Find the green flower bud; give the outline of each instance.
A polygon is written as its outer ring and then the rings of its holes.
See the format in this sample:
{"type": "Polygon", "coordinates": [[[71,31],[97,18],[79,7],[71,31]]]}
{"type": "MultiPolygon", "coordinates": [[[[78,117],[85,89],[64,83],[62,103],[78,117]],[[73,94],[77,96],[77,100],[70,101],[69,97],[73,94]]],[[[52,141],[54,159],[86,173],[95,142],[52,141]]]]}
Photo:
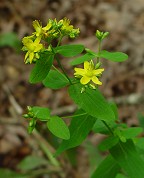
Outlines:
{"type": "Polygon", "coordinates": [[[27,109],[30,113],[32,111],[32,107],[31,106],[27,106],[27,109]]]}
{"type": "Polygon", "coordinates": [[[100,41],[101,41],[109,35],[109,32],[101,32],[98,30],[97,29],[95,36],[96,34],[97,39],[100,41]]]}
{"type": "Polygon", "coordinates": [[[28,114],[24,114],[23,117],[25,118],[29,118],[29,115],[28,114]]]}
{"type": "Polygon", "coordinates": [[[95,69],[97,69],[101,66],[101,62],[98,62],[95,67],[95,69]]]}

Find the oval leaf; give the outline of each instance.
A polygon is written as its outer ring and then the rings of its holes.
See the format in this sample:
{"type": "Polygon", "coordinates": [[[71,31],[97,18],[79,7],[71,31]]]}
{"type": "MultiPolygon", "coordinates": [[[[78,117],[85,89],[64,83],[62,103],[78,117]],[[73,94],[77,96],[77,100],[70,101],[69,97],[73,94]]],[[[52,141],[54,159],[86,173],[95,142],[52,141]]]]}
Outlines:
{"type": "Polygon", "coordinates": [[[128,128],[126,129],[121,131],[123,136],[128,139],[133,138],[140,134],[141,132],[142,134],[143,129],[140,127],[130,127],[132,128],[128,128]]]}
{"type": "Polygon", "coordinates": [[[102,95],[99,91],[100,90],[96,89],[94,90],[87,87],[83,93],[81,93],[81,88],[84,86],[79,83],[80,84],[75,84],[70,86],[69,88],[69,92],[70,96],[78,106],[84,110],[90,115],[98,119],[103,120],[107,122],[112,121],[110,120],[115,120],[115,116],[113,112],[113,111],[110,106],[102,95]]]}
{"type": "Polygon", "coordinates": [[[59,117],[57,116],[52,116],[48,122],[47,121],[47,126],[48,128],[51,132],[52,133],[56,136],[63,139],[68,140],[70,137],[70,133],[68,128],[64,121],[59,117]]]}
{"type": "Polygon", "coordinates": [[[128,55],[124,53],[120,52],[109,52],[105,50],[104,50],[100,52],[99,57],[103,58],[116,62],[122,62],[128,59],[128,55]]]}
{"type": "Polygon", "coordinates": [[[29,82],[32,83],[37,83],[42,81],[46,78],[47,74],[48,74],[53,62],[54,56],[53,54],[46,53],[42,53],[40,56],[39,60],[36,63],[30,75],[30,77],[29,82]]]}
{"type": "Polygon", "coordinates": [[[42,121],[48,121],[46,120],[50,119],[50,110],[47,108],[34,106],[33,108],[32,106],[32,110],[36,118],[40,119],[42,121]]]}
{"type": "Polygon", "coordinates": [[[88,53],[86,53],[86,54],[71,61],[70,64],[74,66],[75,65],[77,65],[83,63],[83,62],[91,60],[95,58],[96,56],[92,54],[88,53]]]}
{"type": "Polygon", "coordinates": [[[71,136],[69,140],[64,140],[61,144],[57,151],[56,150],[55,156],[56,156],[62,152],[70,148],[76,147],[77,146],[81,144],[87,136],[90,131],[92,128],[96,120],[96,119],[91,116],[86,114],[84,115],[82,115],[83,111],[79,111],[74,114],[78,116],[73,117],[71,123],[69,127],[70,132],[70,136],[71,136]]]}
{"type": "Polygon", "coordinates": [[[61,73],[55,70],[50,70],[49,74],[47,76],[43,81],[44,82],[42,82],[45,87],[48,87],[52,89],[59,89],[64,87],[68,85],[69,83],[68,79],[61,73]]]}
{"type": "Polygon", "coordinates": [[[58,53],[66,57],[73,57],[79,54],[84,50],[84,46],[80,44],[81,45],[75,44],[77,45],[65,45],[57,47],[54,49],[56,54],[57,53],[58,53]]]}

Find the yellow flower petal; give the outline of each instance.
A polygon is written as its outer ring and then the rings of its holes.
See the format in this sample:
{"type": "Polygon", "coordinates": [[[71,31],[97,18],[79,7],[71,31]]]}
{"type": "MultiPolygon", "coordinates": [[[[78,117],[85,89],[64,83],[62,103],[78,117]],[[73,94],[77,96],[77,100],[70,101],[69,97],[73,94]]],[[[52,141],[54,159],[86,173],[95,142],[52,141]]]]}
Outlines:
{"type": "Polygon", "coordinates": [[[34,52],[31,52],[29,55],[30,62],[31,64],[34,57],[34,52]]]}
{"type": "Polygon", "coordinates": [[[84,69],[87,70],[89,69],[89,65],[90,66],[88,61],[85,61],[84,64],[84,69]]]}
{"type": "Polygon", "coordinates": [[[26,37],[25,36],[22,40],[22,43],[26,46],[30,45],[29,44],[29,43],[33,43],[34,42],[30,39],[26,37]]]}
{"type": "Polygon", "coordinates": [[[103,69],[97,69],[93,71],[93,72],[94,75],[103,74],[101,73],[105,70],[103,69]]]}
{"type": "Polygon", "coordinates": [[[40,35],[39,37],[36,38],[34,42],[35,45],[39,44],[39,43],[41,39],[40,35]]]}
{"type": "Polygon", "coordinates": [[[48,22],[46,26],[42,28],[44,31],[47,31],[52,27],[52,23],[50,22],[48,22]]]}
{"type": "Polygon", "coordinates": [[[86,76],[84,76],[80,79],[80,83],[84,85],[88,83],[89,81],[90,83],[90,78],[86,76]]]}
{"type": "Polygon", "coordinates": [[[25,56],[25,62],[28,57],[29,53],[29,52],[27,52],[25,56]]]}
{"type": "Polygon", "coordinates": [[[34,52],[36,52],[40,51],[43,47],[43,45],[42,44],[38,44],[35,49],[34,52]]]}
{"type": "Polygon", "coordinates": [[[98,78],[95,76],[94,77],[93,75],[92,80],[95,84],[102,85],[102,81],[101,83],[98,78]]]}
{"type": "Polygon", "coordinates": [[[33,22],[33,26],[36,31],[36,33],[35,31],[36,36],[40,36],[42,31],[42,27],[38,21],[36,20],[34,21],[33,22]]]}
{"type": "Polygon", "coordinates": [[[83,76],[85,74],[85,70],[80,68],[74,68],[75,72],[75,75],[79,75],[83,76]]]}

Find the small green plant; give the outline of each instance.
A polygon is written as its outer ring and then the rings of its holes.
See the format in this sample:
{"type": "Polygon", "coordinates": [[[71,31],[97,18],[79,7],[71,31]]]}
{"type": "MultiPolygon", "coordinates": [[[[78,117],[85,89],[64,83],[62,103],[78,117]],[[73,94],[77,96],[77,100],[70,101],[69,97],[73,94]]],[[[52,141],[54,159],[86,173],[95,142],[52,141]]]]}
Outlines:
{"type": "Polygon", "coordinates": [[[61,45],[62,40],[66,37],[75,38],[79,35],[80,31],[79,29],[75,29],[68,19],[65,18],[60,21],[49,19],[47,24],[44,28],[41,23],[36,20],[32,23],[35,30],[31,36],[24,37],[22,41],[24,46],[22,48],[26,53],[24,61],[27,64],[34,64],[34,67],[31,72],[29,82],[33,84],[41,82],[46,87],[56,90],[67,86],[69,95],[74,102],[78,107],[77,111],[71,116],[60,117],[56,115],[52,115],[50,109],[37,106],[27,106],[28,112],[23,116],[29,120],[28,132],[32,133],[38,121],[44,122],[51,133],[57,137],[63,139],[58,148],[54,156],[57,156],[68,149],[73,148],[81,144],[86,138],[90,131],[97,133],[105,134],[107,138],[101,142],[98,148],[102,151],[109,151],[108,156],[104,159],[93,173],[92,172],[91,178],[123,178],[127,177],[132,178],[144,178],[144,161],[142,156],[143,152],[138,149],[141,138],[135,137],[141,133],[142,133],[142,127],[136,127],[130,128],[125,124],[121,123],[119,119],[116,105],[107,101],[98,88],[102,83],[101,76],[104,71],[102,65],[101,58],[116,62],[122,62],[128,59],[128,57],[125,53],[119,52],[109,52],[105,50],[101,50],[101,45],[104,39],[108,37],[109,33],[107,32],[101,32],[97,30],[95,35],[98,41],[98,48],[97,52],[92,51],[84,46],[83,44],[73,44],[61,45]],[[84,64],[84,67],[74,67],[74,76],[70,77],[66,72],[58,55],[65,57],[76,57],[69,63],[73,66],[84,64]],[[71,120],[69,128],[64,121],[63,118],[70,118],[71,120]],[[59,67],[56,67],[54,61],[56,61],[59,67]]]}

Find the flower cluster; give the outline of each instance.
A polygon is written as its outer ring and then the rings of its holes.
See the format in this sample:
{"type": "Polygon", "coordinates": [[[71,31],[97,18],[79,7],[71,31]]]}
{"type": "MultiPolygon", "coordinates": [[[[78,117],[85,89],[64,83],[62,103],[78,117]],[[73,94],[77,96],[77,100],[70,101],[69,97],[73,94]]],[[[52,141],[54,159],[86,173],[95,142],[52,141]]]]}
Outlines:
{"type": "Polygon", "coordinates": [[[37,20],[33,21],[33,26],[35,30],[35,32],[33,32],[31,36],[24,37],[22,41],[24,46],[23,46],[22,50],[25,51],[26,51],[25,59],[25,63],[32,63],[39,59],[39,52],[46,50],[43,44],[42,45],[42,41],[44,41],[48,43],[48,48],[51,43],[53,39],[59,38],[59,40],[63,38],[64,36],[68,36],[71,38],[75,38],[80,32],[78,27],[78,29],[74,29],[73,25],[70,25],[70,20],[66,18],[62,19],[60,21],[49,19],[46,26],[42,28],[42,24],[38,21],[37,20]]]}
{"type": "Polygon", "coordinates": [[[75,72],[74,74],[76,78],[81,78],[80,81],[81,84],[85,85],[90,84],[91,87],[94,88],[95,88],[95,84],[98,85],[102,85],[102,83],[98,78],[102,73],[104,71],[103,67],[102,69],[96,69],[96,66],[95,68],[94,64],[92,60],[90,62],[86,61],[84,63],[84,69],[80,68],[74,68],[75,72]]]}

